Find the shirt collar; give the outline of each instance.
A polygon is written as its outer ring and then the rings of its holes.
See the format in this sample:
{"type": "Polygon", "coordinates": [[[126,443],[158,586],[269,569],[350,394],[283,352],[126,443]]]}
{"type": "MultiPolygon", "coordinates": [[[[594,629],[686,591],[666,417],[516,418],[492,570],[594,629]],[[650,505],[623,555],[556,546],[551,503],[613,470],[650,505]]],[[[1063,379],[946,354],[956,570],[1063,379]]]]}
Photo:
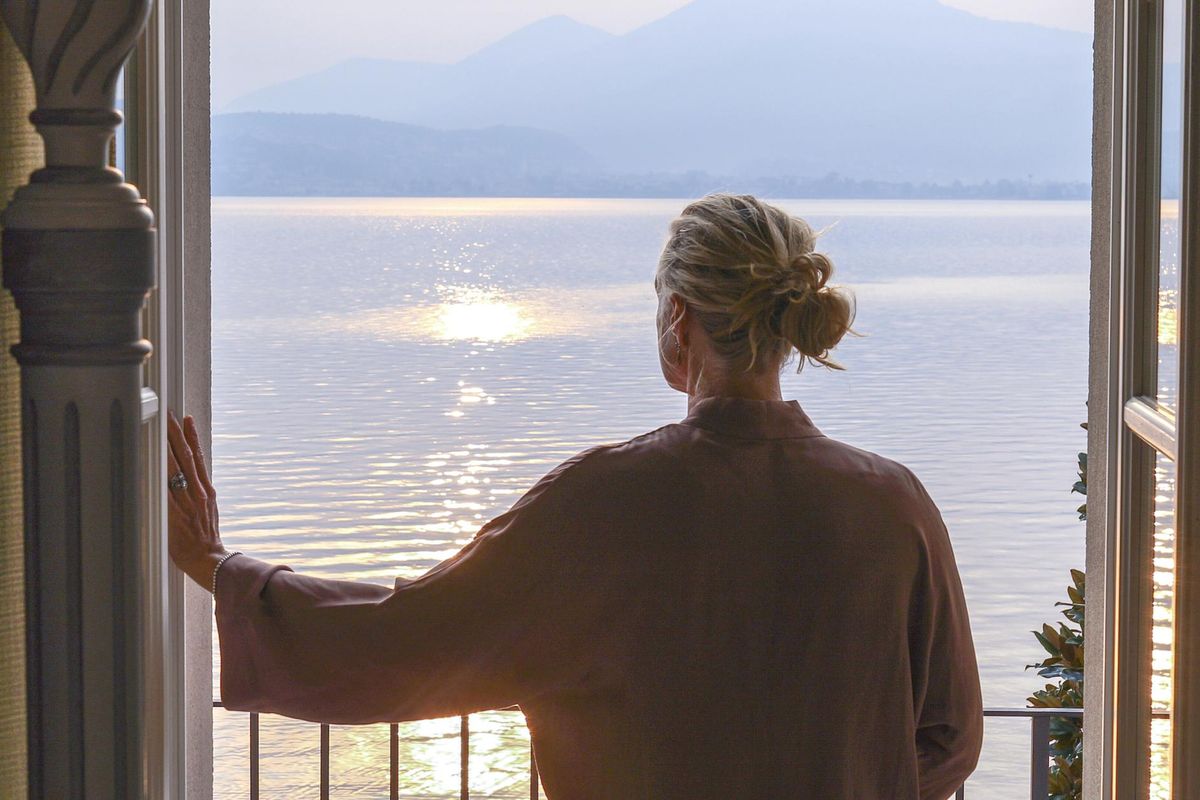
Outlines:
{"type": "Polygon", "coordinates": [[[759,400],[731,397],[707,397],[692,402],[687,416],[681,424],[700,428],[720,434],[749,439],[803,438],[821,436],[821,433],[795,400],[759,400]]]}

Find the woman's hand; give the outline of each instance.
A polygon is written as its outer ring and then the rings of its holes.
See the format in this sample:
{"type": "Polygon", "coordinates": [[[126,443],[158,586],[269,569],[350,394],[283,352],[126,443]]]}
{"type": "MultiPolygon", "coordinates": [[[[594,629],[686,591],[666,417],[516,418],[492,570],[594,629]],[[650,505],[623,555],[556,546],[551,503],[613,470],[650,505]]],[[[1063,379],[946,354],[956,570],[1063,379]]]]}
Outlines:
{"type": "Polygon", "coordinates": [[[182,427],[172,413],[168,417],[168,550],[171,558],[182,571],[207,590],[211,590],[213,572],[225,550],[219,535],[216,493],[210,480],[193,418],[186,416],[182,427]],[[172,477],[182,474],[187,486],[172,486],[172,477]]]}

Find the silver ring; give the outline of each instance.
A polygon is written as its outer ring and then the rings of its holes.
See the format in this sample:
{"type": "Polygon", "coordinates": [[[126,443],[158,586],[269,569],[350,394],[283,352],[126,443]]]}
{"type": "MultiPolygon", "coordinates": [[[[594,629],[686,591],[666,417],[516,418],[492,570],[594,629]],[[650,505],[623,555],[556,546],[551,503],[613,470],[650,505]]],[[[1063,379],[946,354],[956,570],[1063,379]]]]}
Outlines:
{"type": "Polygon", "coordinates": [[[185,491],[188,489],[189,484],[184,473],[180,471],[171,476],[168,481],[169,489],[185,491]]]}

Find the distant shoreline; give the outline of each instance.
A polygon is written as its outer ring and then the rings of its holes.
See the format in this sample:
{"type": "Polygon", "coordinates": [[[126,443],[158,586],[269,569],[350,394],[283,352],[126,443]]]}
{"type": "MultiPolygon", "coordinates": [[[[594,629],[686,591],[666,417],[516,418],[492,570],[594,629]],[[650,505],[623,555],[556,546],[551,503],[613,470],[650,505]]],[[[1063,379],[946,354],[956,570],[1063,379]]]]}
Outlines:
{"type": "Polygon", "coordinates": [[[630,199],[667,200],[701,196],[714,191],[728,191],[753,194],[765,197],[831,200],[885,200],[1086,201],[1091,199],[1091,187],[1086,184],[1062,183],[1028,183],[1001,181],[991,184],[929,184],[921,185],[860,183],[878,185],[877,191],[849,187],[832,188],[824,182],[780,180],[714,180],[708,181],[687,181],[660,191],[623,190],[615,187],[610,191],[577,191],[545,189],[480,191],[462,191],[452,187],[419,191],[380,192],[378,187],[365,187],[358,191],[343,186],[331,191],[329,186],[314,191],[295,187],[284,190],[268,186],[256,185],[243,188],[213,187],[212,197],[247,198],[437,198],[508,199],[577,199],[622,200],[630,199]]]}
{"type": "MultiPolygon", "coordinates": [[[[236,201],[241,200],[331,200],[368,201],[372,200],[449,201],[526,201],[530,202],[587,201],[684,201],[699,195],[689,195],[633,196],[629,195],[537,195],[485,194],[473,195],[451,194],[417,194],[395,195],[365,194],[344,195],[328,194],[248,194],[210,193],[212,199],[236,201]]],[[[791,200],[825,202],[894,201],[906,201],[936,203],[955,201],[977,201],[987,203],[1005,203],[1040,202],[1070,204],[1089,203],[1090,196],[1058,198],[958,197],[910,197],[902,198],[880,197],[834,197],[811,195],[762,195],[763,197],[772,197],[778,200],[791,200]]]]}
{"type": "Polygon", "coordinates": [[[960,178],[952,163],[906,171],[875,165],[864,155],[844,173],[822,159],[807,167],[765,161],[737,166],[669,166],[669,159],[635,165],[599,161],[563,135],[541,129],[503,126],[464,130],[443,130],[342,114],[252,113],[213,116],[211,145],[211,193],[230,196],[515,197],[668,198],[701,196],[716,190],[772,197],[818,197],[831,199],[1074,200],[1090,198],[1090,179],[1050,172],[1040,176],[1031,164],[1026,173],[996,165],[960,178]],[[862,177],[885,170],[890,177],[862,177]]]}
{"type": "MultiPolygon", "coordinates": [[[[525,217],[582,217],[600,215],[622,216],[634,213],[647,213],[671,218],[696,197],[650,198],[542,197],[429,197],[243,196],[215,195],[210,204],[215,215],[295,214],[307,216],[423,217],[515,215],[525,217]]],[[[764,196],[769,201],[801,216],[837,219],[856,217],[998,218],[1035,216],[1041,219],[1063,219],[1091,218],[1091,200],[901,199],[831,198],[764,196]]]]}

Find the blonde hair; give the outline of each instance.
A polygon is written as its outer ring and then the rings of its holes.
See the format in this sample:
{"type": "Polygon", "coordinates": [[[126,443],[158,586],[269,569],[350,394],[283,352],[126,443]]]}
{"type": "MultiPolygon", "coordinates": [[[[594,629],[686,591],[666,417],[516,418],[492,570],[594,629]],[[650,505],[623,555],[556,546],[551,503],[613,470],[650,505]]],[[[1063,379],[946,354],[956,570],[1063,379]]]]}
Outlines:
{"type": "Polygon", "coordinates": [[[687,206],[671,224],[670,235],[661,256],[656,277],[657,290],[674,292],[687,303],[722,355],[749,371],[759,364],[785,363],[793,349],[800,354],[799,370],[806,362],[841,369],[828,355],[850,329],[854,314],[853,298],[844,290],[827,285],[834,268],[829,257],[814,251],[817,235],[806,222],[750,195],[711,194],[687,206]]]}

